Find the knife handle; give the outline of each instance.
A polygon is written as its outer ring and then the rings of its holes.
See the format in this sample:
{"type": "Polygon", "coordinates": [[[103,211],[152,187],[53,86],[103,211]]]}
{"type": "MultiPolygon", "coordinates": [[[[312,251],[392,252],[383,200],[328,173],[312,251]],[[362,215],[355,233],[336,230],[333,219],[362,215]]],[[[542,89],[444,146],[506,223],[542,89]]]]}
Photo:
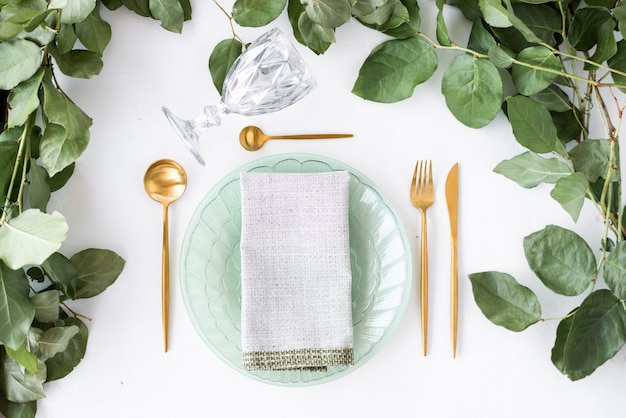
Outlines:
{"type": "Polygon", "coordinates": [[[452,352],[452,358],[456,357],[457,338],[458,320],[458,270],[457,247],[457,241],[454,236],[451,241],[451,278],[450,287],[451,291],[450,296],[451,334],[452,352]]]}

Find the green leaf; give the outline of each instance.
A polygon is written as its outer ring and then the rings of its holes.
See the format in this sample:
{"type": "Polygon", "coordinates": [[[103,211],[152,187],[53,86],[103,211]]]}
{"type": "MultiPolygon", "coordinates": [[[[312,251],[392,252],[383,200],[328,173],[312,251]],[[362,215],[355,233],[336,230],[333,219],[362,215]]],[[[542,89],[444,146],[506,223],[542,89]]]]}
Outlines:
{"type": "Polygon", "coordinates": [[[568,343],[568,339],[574,319],[574,315],[563,318],[557,327],[555,343],[552,350],[551,360],[557,369],[567,376],[570,380],[575,381],[583,378],[591,374],[594,370],[571,370],[567,369],[564,359],[565,349],[568,343]]]}
{"type": "Polygon", "coordinates": [[[45,323],[53,322],[59,320],[59,314],[60,294],[58,290],[47,290],[33,295],[30,299],[35,309],[35,319],[40,322],[45,323]]]}
{"type": "Polygon", "coordinates": [[[500,110],[503,99],[503,89],[502,80],[497,68],[489,60],[477,58],[468,54],[462,54],[456,56],[445,71],[442,82],[442,92],[445,98],[447,107],[458,120],[467,126],[474,128],[479,128],[485,126],[492,121],[500,110]]]}
{"type": "Polygon", "coordinates": [[[236,0],[233,5],[232,16],[237,23],[241,26],[248,27],[259,27],[267,25],[278,17],[285,8],[288,0],[236,0]]]}
{"type": "Polygon", "coordinates": [[[42,212],[46,212],[46,207],[50,198],[51,194],[49,183],[49,177],[45,169],[37,164],[36,160],[31,158],[30,165],[30,181],[29,194],[31,207],[41,210],[42,212]]]}
{"type": "Polygon", "coordinates": [[[575,222],[577,221],[581,210],[589,187],[589,183],[584,174],[576,172],[570,175],[570,176],[559,179],[550,194],[570,215],[575,222]]]}
{"type": "Polygon", "coordinates": [[[67,135],[70,140],[74,140],[84,136],[93,123],[92,119],[87,115],[77,106],[63,93],[53,86],[50,82],[46,81],[43,85],[44,89],[44,97],[43,110],[50,123],[59,125],[65,128],[67,135]]]}
{"type": "Polygon", "coordinates": [[[65,0],[65,4],[62,8],[61,13],[61,23],[66,24],[73,24],[78,23],[86,19],[96,6],[96,0],[65,0]]]}
{"type": "Polygon", "coordinates": [[[623,38],[626,37],[626,3],[620,3],[619,6],[611,10],[615,19],[617,20],[619,30],[623,38]]]}
{"type": "Polygon", "coordinates": [[[11,90],[23,81],[27,80],[37,72],[41,65],[43,54],[42,50],[34,43],[30,41],[21,39],[4,42],[0,42],[0,90],[11,90]]]}
{"type": "Polygon", "coordinates": [[[387,35],[400,39],[405,39],[414,36],[419,32],[421,25],[420,9],[416,0],[401,0],[401,4],[408,12],[408,20],[395,27],[393,21],[404,18],[404,10],[398,6],[394,9],[394,13],[388,22],[379,27],[378,30],[380,30],[387,35]]]}
{"type": "Polygon", "coordinates": [[[0,413],[4,414],[5,418],[35,418],[37,411],[37,402],[35,401],[23,403],[18,403],[9,401],[4,398],[4,394],[0,390],[0,413]]]}
{"type": "Polygon", "coordinates": [[[149,0],[121,0],[124,6],[131,10],[137,14],[144,17],[153,17],[150,11],[149,0]]]}
{"type": "MultiPolygon", "coordinates": [[[[580,138],[583,130],[582,124],[583,119],[579,109],[573,106],[572,110],[564,112],[551,112],[552,121],[557,129],[557,135],[562,143],[566,143],[570,141],[577,140],[580,138]]],[[[560,155],[568,157],[569,155],[567,151],[563,153],[558,142],[554,150],[560,154],[560,155]]]]}
{"type": "Polygon", "coordinates": [[[1,390],[0,393],[0,413],[4,414],[5,418],[35,418],[37,410],[37,402],[33,401],[24,403],[11,402],[5,399],[4,394],[1,390]]]}
{"type": "Polygon", "coordinates": [[[49,182],[50,186],[51,192],[57,191],[63,187],[71,177],[73,174],[75,166],[75,163],[72,163],[64,168],[64,169],[56,174],[52,177],[51,177],[49,182]]]}
{"type": "Polygon", "coordinates": [[[509,160],[505,160],[500,163],[494,168],[494,172],[501,174],[510,179],[516,182],[521,186],[527,188],[532,188],[542,183],[555,183],[562,178],[568,176],[572,173],[572,169],[566,164],[556,158],[544,158],[530,151],[525,152],[516,156],[509,160]]]}
{"type": "Polygon", "coordinates": [[[377,29],[388,23],[394,16],[395,9],[397,5],[400,5],[403,9],[399,16],[395,17],[399,19],[394,21],[395,27],[409,19],[408,11],[399,0],[376,1],[364,0],[356,0],[352,6],[351,13],[360,22],[371,28],[377,29]]]}
{"type": "Polygon", "coordinates": [[[553,362],[558,369],[573,380],[577,380],[588,375],[615,355],[623,346],[626,341],[626,313],[621,301],[607,290],[603,289],[593,292],[585,299],[573,316],[563,326],[559,325],[559,329],[557,333],[557,341],[553,350],[553,362]]]}
{"type": "Polygon", "coordinates": [[[424,82],[432,76],[437,66],[437,58],[431,46],[421,38],[414,37],[406,39],[396,39],[384,42],[376,47],[370,54],[360,69],[358,77],[351,91],[358,96],[368,100],[386,103],[399,101],[410,97],[413,93],[415,86],[424,82]]]}
{"type": "Polygon", "coordinates": [[[59,32],[56,38],[56,42],[59,54],[62,55],[67,53],[71,51],[74,47],[78,38],[73,24],[62,24],[60,28],[59,32]]]}
{"type": "MultiPolygon", "coordinates": [[[[611,69],[619,71],[626,73],[626,41],[622,39],[617,43],[617,47],[615,55],[608,60],[607,63],[611,69]]],[[[618,85],[618,87],[622,92],[626,92],[626,76],[614,72],[610,72],[614,82],[618,85]]],[[[622,7],[626,7],[626,3],[624,3],[622,7]]]]}
{"type": "Polygon", "coordinates": [[[112,284],[122,272],[125,262],[122,258],[112,251],[92,248],[80,252],[71,257],[70,260],[78,272],[76,298],[89,298],[97,295],[101,293],[112,284]]]}
{"type": "Polygon", "coordinates": [[[546,107],[549,111],[558,112],[564,112],[572,110],[574,107],[566,94],[559,87],[554,84],[552,84],[545,89],[532,95],[531,98],[546,107]]]}
{"type": "Polygon", "coordinates": [[[179,0],[149,0],[149,7],[151,15],[156,19],[160,21],[162,27],[169,31],[177,33],[181,33],[185,17],[184,11],[179,0]]]}
{"type": "Polygon", "coordinates": [[[512,69],[512,78],[515,85],[520,93],[527,96],[536,94],[549,87],[563,69],[562,65],[559,59],[555,57],[549,49],[542,46],[536,46],[524,49],[518,55],[512,69]],[[521,65],[517,62],[525,63],[527,65],[521,65]]]}
{"type": "MultiPolygon", "coordinates": [[[[571,26],[568,32],[568,39],[574,48],[580,51],[587,51],[596,46],[595,54],[589,59],[595,62],[601,63],[615,54],[617,49],[616,42],[613,32],[615,26],[615,22],[609,10],[603,7],[585,7],[577,10],[572,20],[571,26]]],[[[585,69],[590,69],[594,68],[586,65],[585,69]]]]}
{"type": "Polygon", "coordinates": [[[58,285],[65,295],[71,299],[75,299],[78,285],[78,273],[74,265],[66,257],[59,253],[55,252],[42,263],[42,267],[46,274],[52,282],[58,285]]]}
{"type": "Polygon", "coordinates": [[[436,38],[440,45],[445,46],[451,46],[452,44],[447,26],[442,12],[440,10],[437,15],[436,34],[436,38]]]}
{"type": "MultiPolygon", "coordinates": [[[[507,44],[503,38],[506,37],[514,38],[514,43],[521,44],[522,41],[526,46],[518,49],[514,48],[514,50],[519,51],[525,47],[529,46],[531,44],[540,44],[542,41],[521,18],[517,16],[515,8],[510,0],[502,0],[506,10],[506,15],[511,27],[498,28],[494,27],[493,29],[496,34],[501,40],[502,43],[507,44]]],[[[521,4],[515,3],[516,6],[521,4]]]]}
{"type": "Polygon", "coordinates": [[[351,5],[350,0],[300,0],[305,6],[305,10],[309,18],[314,22],[324,27],[333,28],[339,27],[350,20],[351,16],[351,5]]]}
{"type": "Polygon", "coordinates": [[[523,244],[526,258],[529,265],[546,287],[559,294],[570,296],[578,295],[588,288],[596,273],[596,262],[592,251],[584,240],[576,233],[567,229],[553,225],[548,225],[544,229],[531,234],[524,238],[523,244]]]}
{"type": "Polygon", "coordinates": [[[4,263],[0,262],[0,315],[3,319],[0,323],[0,343],[11,349],[16,350],[24,343],[34,316],[35,310],[28,297],[29,288],[27,279],[22,269],[13,270],[8,267],[4,263]]]}
{"type": "Polygon", "coordinates": [[[89,129],[93,121],[83,111],[49,83],[44,82],[44,111],[50,122],[46,125],[40,147],[40,151],[43,165],[47,170],[50,176],[53,176],[75,161],[86,148],[89,142],[89,129]]]}
{"type": "Polygon", "coordinates": [[[603,266],[603,275],[606,283],[615,296],[623,300],[626,300],[626,241],[620,241],[610,253],[607,258],[603,266]]]}
{"type": "Polygon", "coordinates": [[[471,50],[485,54],[487,54],[490,50],[498,45],[495,39],[491,33],[484,27],[482,19],[476,19],[473,23],[469,36],[467,48],[471,50]]]}
{"type": "MultiPolygon", "coordinates": [[[[584,174],[591,183],[596,182],[600,177],[605,178],[608,172],[611,145],[610,140],[599,139],[595,140],[588,139],[580,142],[570,152],[570,156],[573,164],[576,171],[584,174]]],[[[616,172],[615,181],[619,178],[619,173],[616,172]]]]}
{"type": "Polygon", "coordinates": [[[183,9],[184,20],[187,21],[187,20],[191,20],[192,16],[192,8],[190,0],[179,0],[180,3],[183,9]]]}
{"type": "Polygon", "coordinates": [[[469,274],[475,300],[484,315],[493,323],[515,332],[520,332],[541,319],[541,306],[535,294],[528,288],[520,284],[509,274],[492,271],[469,274]]]}
{"type": "Polygon", "coordinates": [[[12,23],[11,21],[6,20],[4,21],[0,21],[0,41],[5,41],[10,40],[15,37],[21,33],[23,29],[23,25],[21,24],[12,23]]]}
{"type": "Polygon", "coordinates": [[[108,9],[114,11],[112,10],[116,10],[122,6],[123,6],[123,4],[121,0],[102,0],[102,4],[108,9]]]}
{"type": "Polygon", "coordinates": [[[508,13],[506,9],[502,4],[501,0],[479,0],[479,7],[482,12],[484,19],[490,26],[500,28],[506,28],[512,26],[512,24],[508,18],[508,13]]]}
{"type": "Polygon", "coordinates": [[[242,53],[242,45],[237,39],[225,39],[217,44],[210,56],[208,65],[214,85],[221,95],[222,92],[224,79],[235,61],[242,53]]]}
{"type": "Polygon", "coordinates": [[[94,8],[91,14],[84,20],[75,24],[75,32],[77,37],[88,50],[102,56],[106,47],[109,43],[111,38],[111,26],[100,17],[98,8],[94,8]]]}
{"type": "Polygon", "coordinates": [[[28,268],[26,271],[28,277],[32,280],[39,283],[43,283],[45,279],[43,272],[39,267],[35,266],[28,268]]]}
{"type": "Polygon", "coordinates": [[[511,66],[513,62],[513,58],[510,53],[510,52],[505,49],[502,45],[496,45],[488,51],[488,55],[489,59],[496,67],[501,68],[507,68],[511,66]]]}
{"type": "Polygon", "coordinates": [[[300,44],[306,45],[302,36],[298,28],[298,22],[301,16],[306,14],[303,4],[298,0],[288,0],[287,11],[288,18],[295,38],[300,44]]]}
{"type": "Polygon", "coordinates": [[[2,378],[1,386],[3,387],[7,400],[19,403],[34,401],[45,397],[43,386],[46,376],[46,368],[42,361],[38,360],[37,373],[32,373],[23,369],[21,365],[19,364],[9,356],[5,356],[3,360],[3,371],[0,375],[2,378]]]}
{"type": "Polygon", "coordinates": [[[66,326],[76,326],[79,331],[74,337],[69,340],[67,347],[64,351],[58,353],[53,357],[47,360],[46,363],[48,373],[47,377],[47,381],[57,380],[66,376],[78,365],[84,356],[86,351],[88,338],[88,330],[83,322],[76,318],[66,318],[62,323],[66,326]]]}
{"type": "Polygon", "coordinates": [[[9,110],[7,126],[9,128],[25,124],[28,117],[39,107],[40,103],[38,95],[39,90],[44,74],[44,70],[40,68],[32,77],[16,86],[11,92],[9,96],[9,110]]]}
{"type": "Polygon", "coordinates": [[[541,104],[527,97],[520,95],[507,98],[507,110],[508,118],[511,124],[514,136],[519,143],[530,150],[537,153],[547,153],[553,151],[558,140],[557,135],[557,131],[550,114],[547,108],[541,104]]]}
{"type": "MultiPolygon", "coordinates": [[[[11,181],[11,177],[17,160],[19,145],[17,142],[13,142],[5,141],[7,142],[0,141],[0,190],[4,191],[3,194],[9,194],[12,199],[17,193],[15,185],[13,191],[8,190],[11,181]]],[[[0,208],[0,213],[3,211],[0,208]]]]}
{"type": "Polygon", "coordinates": [[[68,326],[55,326],[44,331],[38,341],[38,347],[42,358],[45,361],[66,350],[72,338],[79,333],[79,327],[75,325],[68,326]]]}
{"type": "Polygon", "coordinates": [[[13,350],[7,347],[5,349],[8,355],[19,364],[24,367],[31,373],[37,373],[38,364],[37,357],[32,353],[28,351],[24,345],[21,345],[17,350],[13,350]]]}
{"type": "Polygon", "coordinates": [[[71,139],[67,136],[63,127],[55,124],[48,124],[44,133],[40,147],[42,162],[49,174],[53,176],[60,172],[75,161],[82,153],[89,143],[89,130],[81,137],[71,139]]]}
{"type": "Polygon", "coordinates": [[[555,34],[559,34],[560,40],[561,24],[561,15],[556,8],[546,5],[532,5],[521,3],[513,3],[509,0],[505,0],[508,12],[508,17],[514,28],[520,32],[528,42],[535,44],[546,43],[552,46],[556,46],[555,34]]]}
{"type": "Polygon", "coordinates": [[[51,214],[44,213],[37,209],[28,209],[0,226],[0,257],[11,269],[18,269],[29,264],[39,265],[53,253],[59,249],[67,234],[68,226],[64,217],[56,211],[51,214]]]}
{"type": "Polygon", "coordinates": [[[60,54],[60,53],[54,44],[48,45],[48,51],[54,58],[59,69],[66,75],[73,77],[87,79],[91,78],[99,74],[103,67],[103,62],[101,57],[97,53],[86,50],[72,50],[64,54],[60,54]]]}
{"type": "Polygon", "coordinates": [[[613,7],[616,3],[616,0],[586,0],[585,3],[589,6],[597,6],[609,8],[613,7]]]}
{"type": "Polygon", "coordinates": [[[326,31],[330,29],[331,33],[333,29],[324,27],[312,21],[304,11],[300,16],[297,23],[298,31],[303,42],[306,45],[314,52],[319,55],[325,52],[330,46],[334,42],[334,38],[328,39],[326,31]]]}

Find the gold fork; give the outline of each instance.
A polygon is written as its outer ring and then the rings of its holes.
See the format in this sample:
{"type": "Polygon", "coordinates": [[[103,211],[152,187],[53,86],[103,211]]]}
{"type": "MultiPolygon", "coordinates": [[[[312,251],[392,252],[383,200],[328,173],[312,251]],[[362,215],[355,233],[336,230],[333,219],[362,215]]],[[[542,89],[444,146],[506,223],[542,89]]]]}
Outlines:
{"type": "Polygon", "coordinates": [[[428,258],[427,235],[427,222],[426,211],[434,203],[434,192],[432,172],[432,162],[430,161],[417,161],[414,172],[410,192],[411,203],[421,212],[421,218],[422,222],[421,227],[421,247],[420,286],[421,319],[423,352],[425,357],[427,353],[428,317],[428,258]]]}

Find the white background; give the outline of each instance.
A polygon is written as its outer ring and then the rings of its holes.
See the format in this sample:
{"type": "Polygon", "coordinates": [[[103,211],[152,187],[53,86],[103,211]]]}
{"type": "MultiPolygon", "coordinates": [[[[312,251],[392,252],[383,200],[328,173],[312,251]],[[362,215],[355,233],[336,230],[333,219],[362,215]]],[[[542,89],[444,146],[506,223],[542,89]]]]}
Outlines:
{"type": "MultiPolygon", "coordinates": [[[[85,359],[68,377],[45,386],[48,397],[39,402],[39,418],[156,417],[363,417],[452,416],[475,417],[525,417],[530,416],[607,417],[621,414],[626,355],[623,351],[588,378],[573,383],[559,373],[549,360],[557,321],[542,322],[519,334],[491,325],[474,303],[467,274],[488,270],[506,271],[538,293],[545,317],[560,317],[578,304],[580,299],[555,296],[545,289],[526,264],[522,247],[523,237],[552,223],[573,229],[598,247],[602,222],[592,207],[586,205],[577,226],[549,195],[549,187],[526,190],[492,171],[496,164],[521,152],[502,113],[488,127],[478,130],[465,127],[451,116],[439,91],[442,72],[454,54],[439,53],[439,71],[408,100],[388,105],[364,101],[350,92],[361,64],[374,46],[387,38],[352,21],[336,30],[337,42],[321,57],[296,44],[318,81],[318,87],[296,105],[274,114],[247,118],[237,115],[226,115],[221,126],[202,136],[201,151],[208,165],[201,168],[175,135],[159,108],[168,104],[180,117],[196,117],[204,105],[217,103],[219,97],[210,80],[207,63],[210,52],[219,41],[232,35],[226,18],[211,1],[194,1],[193,20],[185,24],[182,36],[166,32],[157,23],[122,9],[102,15],[112,25],[113,37],[104,57],[103,73],[92,80],[60,79],[63,90],[94,119],[89,148],[79,160],[71,182],[54,196],[48,210],[60,210],[68,219],[71,232],[61,251],[68,256],[88,247],[111,248],[127,260],[123,274],[111,288],[97,298],[71,303],[72,308],[89,317],[90,338],[85,359]],[[377,355],[351,374],[323,385],[294,388],[273,386],[253,380],[227,366],[204,344],[191,323],[181,297],[178,258],[187,223],[200,201],[213,185],[237,167],[262,156],[296,152],[315,153],[347,163],[370,178],[395,207],[405,227],[417,262],[420,214],[409,202],[409,184],[416,159],[433,159],[436,199],[429,213],[431,291],[429,356],[422,357],[416,278],[407,309],[394,333],[377,355]],[[148,165],[160,158],[174,158],[186,168],[190,184],[183,198],[170,207],[171,295],[170,352],[163,353],[160,300],[162,207],[145,195],[141,180],[148,165]],[[460,253],[459,342],[457,359],[451,359],[449,331],[449,230],[444,188],[446,174],[457,160],[460,165],[460,253]],[[241,127],[256,123],[269,134],[328,132],[352,132],[352,139],[317,142],[272,141],[255,154],[241,149],[237,139],[241,127]]],[[[453,38],[462,45],[470,31],[456,8],[446,13],[453,38]]],[[[274,25],[281,28],[293,39],[285,13],[267,28],[237,28],[237,33],[248,43],[274,25]]],[[[435,3],[421,0],[423,31],[434,38],[435,3]]],[[[232,2],[221,2],[230,11],[232,2]]]]}

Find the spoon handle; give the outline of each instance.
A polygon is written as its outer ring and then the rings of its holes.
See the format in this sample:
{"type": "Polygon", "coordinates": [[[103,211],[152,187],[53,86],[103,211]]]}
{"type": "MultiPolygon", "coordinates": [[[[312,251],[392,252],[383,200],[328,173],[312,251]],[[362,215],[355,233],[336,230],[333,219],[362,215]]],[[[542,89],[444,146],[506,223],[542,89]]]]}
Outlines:
{"type": "Polygon", "coordinates": [[[168,211],[168,206],[166,203],[164,206],[163,219],[163,238],[162,261],[162,320],[164,343],[164,351],[168,352],[168,334],[169,312],[169,256],[168,211]]]}
{"type": "Polygon", "coordinates": [[[273,136],[269,136],[268,139],[323,139],[340,138],[344,138],[353,137],[353,134],[301,134],[297,135],[287,135],[273,136]]]}

